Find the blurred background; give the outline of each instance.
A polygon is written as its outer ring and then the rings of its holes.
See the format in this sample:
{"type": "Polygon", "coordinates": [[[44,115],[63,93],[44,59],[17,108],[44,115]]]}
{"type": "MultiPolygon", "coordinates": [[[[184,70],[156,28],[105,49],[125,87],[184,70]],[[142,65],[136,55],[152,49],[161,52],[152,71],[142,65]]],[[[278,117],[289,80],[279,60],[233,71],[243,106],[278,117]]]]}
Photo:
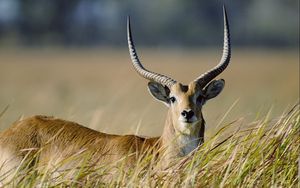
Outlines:
{"type": "MultiPolygon", "coordinates": [[[[22,117],[37,114],[52,115],[78,122],[94,129],[112,133],[125,134],[160,135],[167,108],[153,100],[147,91],[145,80],[137,75],[132,68],[127,50],[126,31],[126,16],[131,16],[134,37],[139,54],[145,66],[151,70],[168,75],[181,82],[187,83],[218,63],[222,52],[223,30],[222,6],[224,1],[216,0],[209,1],[199,0],[151,0],[126,0],[122,1],[112,0],[0,0],[0,131],[22,117]]],[[[233,51],[231,64],[221,77],[226,80],[226,87],[222,94],[207,104],[204,109],[208,130],[212,133],[220,126],[238,119],[240,125],[246,124],[266,115],[270,111],[270,117],[277,117],[299,100],[299,0],[257,0],[247,1],[231,0],[225,1],[230,23],[233,51]]]]}
{"type": "MultiPolygon", "coordinates": [[[[0,39],[1,45],[37,46],[56,45],[68,47],[73,46],[83,47],[102,46],[125,47],[125,32],[126,16],[131,15],[136,38],[140,45],[151,46],[182,47],[219,46],[222,34],[222,13],[221,9],[223,2],[219,0],[208,1],[202,0],[163,0],[155,0],[151,1],[143,0],[75,0],[71,1],[65,0],[0,0],[0,39]]],[[[297,47],[299,36],[298,30],[299,12],[298,0],[259,0],[245,1],[231,0],[226,2],[230,18],[233,35],[232,39],[235,46],[241,46],[284,47],[297,47]]]]}

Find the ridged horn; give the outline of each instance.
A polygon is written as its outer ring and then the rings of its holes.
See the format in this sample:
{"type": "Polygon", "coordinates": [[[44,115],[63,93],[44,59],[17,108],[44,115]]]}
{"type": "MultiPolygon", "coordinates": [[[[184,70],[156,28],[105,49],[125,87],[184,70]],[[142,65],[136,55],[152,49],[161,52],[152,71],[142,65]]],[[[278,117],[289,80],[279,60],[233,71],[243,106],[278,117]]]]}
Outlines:
{"type": "Polygon", "coordinates": [[[199,77],[194,81],[198,83],[201,88],[205,87],[208,83],[225,70],[228,65],[230,61],[231,55],[230,33],[227,15],[225,6],[223,4],[224,27],[224,37],[223,52],[222,57],[218,65],[216,66],[212,69],[199,76],[199,77]]]}
{"type": "Polygon", "coordinates": [[[154,81],[169,87],[169,88],[176,83],[176,81],[164,75],[159,74],[148,70],[144,68],[139,59],[135,48],[132,36],[130,22],[130,18],[128,15],[127,20],[127,32],[128,46],[131,59],[135,70],[143,77],[149,80],[154,81]]]}

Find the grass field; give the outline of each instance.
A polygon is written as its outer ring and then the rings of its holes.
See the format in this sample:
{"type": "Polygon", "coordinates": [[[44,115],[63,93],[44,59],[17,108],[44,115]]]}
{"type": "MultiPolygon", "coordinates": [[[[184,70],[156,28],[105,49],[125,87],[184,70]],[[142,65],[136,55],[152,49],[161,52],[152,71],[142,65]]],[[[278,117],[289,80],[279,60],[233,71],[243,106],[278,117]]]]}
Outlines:
{"type": "MultiPolygon", "coordinates": [[[[133,133],[150,136],[160,135],[167,108],[164,105],[154,100],[147,91],[147,81],[136,74],[131,65],[127,50],[90,49],[80,50],[47,49],[41,50],[2,50],[0,52],[0,109],[10,106],[0,121],[0,131],[22,116],[28,116],[36,114],[51,115],[78,122],[92,128],[110,133],[126,134],[133,133]]],[[[262,117],[272,108],[271,116],[275,117],[294,104],[299,99],[299,57],[297,51],[243,50],[238,51],[233,48],[233,56],[230,66],[220,77],[226,80],[225,90],[215,99],[208,102],[203,110],[207,122],[208,136],[216,125],[242,118],[241,123],[246,123],[258,117],[262,117]],[[224,119],[224,114],[232,107],[232,109],[224,119]]],[[[183,83],[188,83],[205,71],[218,63],[220,56],[220,50],[145,50],[141,49],[139,53],[145,66],[150,69],[170,76],[183,83]]]]}
{"type": "MultiPolygon", "coordinates": [[[[290,111],[292,107],[299,101],[299,53],[294,50],[234,50],[231,64],[220,78],[226,79],[226,85],[222,94],[207,103],[204,109],[204,116],[207,122],[206,143],[198,152],[180,167],[180,172],[173,176],[164,175],[164,179],[156,179],[155,183],[162,185],[171,186],[167,182],[172,182],[177,186],[206,186],[210,187],[219,186],[263,186],[296,187],[299,182],[297,162],[300,150],[300,141],[299,136],[300,126],[299,105],[290,111]],[[220,140],[228,137],[224,143],[216,147],[215,139],[220,140]],[[228,124],[227,133],[217,131],[228,124]],[[235,131],[241,129],[249,131],[235,131]]],[[[134,134],[152,136],[158,136],[162,132],[164,120],[166,113],[166,107],[152,99],[146,88],[147,81],[137,75],[130,64],[129,56],[126,50],[93,49],[73,50],[55,49],[33,50],[1,50],[0,51],[0,112],[10,105],[0,119],[0,131],[21,117],[38,114],[51,115],[78,122],[86,126],[103,132],[119,134],[134,134]]],[[[183,83],[187,83],[208,69],[217,64],[220,57],[220,50],[159,50],[141,49],[139,53],[144,65],[151,70],[165,74],[183,83]]],[[[110,186],[147,186],[151,185],[150,177],[154,171],[145,172],[145,167],[141,165],[128,176],[122,175],[110,186]]],[[[47,178],[42,174],[29,173],[24,179],[34,185],[50,185],[47,178]],[[35,179],[41,179],[46,182],[39,182],[35,179]]],[[[76,181],[92,187],[98,185],[95,179],[83,180],[87,173],[83,172],[76,181]]],[[[65,183],[78,186],[75,181],[65,183]]]]}

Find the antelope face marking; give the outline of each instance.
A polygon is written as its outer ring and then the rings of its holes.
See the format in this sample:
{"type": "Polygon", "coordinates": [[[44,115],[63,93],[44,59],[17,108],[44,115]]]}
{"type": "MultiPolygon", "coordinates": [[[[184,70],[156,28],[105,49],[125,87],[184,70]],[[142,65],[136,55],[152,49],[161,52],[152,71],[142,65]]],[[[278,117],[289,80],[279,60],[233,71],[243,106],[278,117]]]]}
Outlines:
{"type": "Polygon", "coordinates": [[[183,134],[187,134],[189,135],[194,134],[199,130],[197,124],[201,125],[202,117],[201,110],[202,106],[201,102],[202,98],[202,94],[201,90],[197,89],[197,85],[193,82],[188,85],[183,85],[180,83],[175,84],[171,89],[170,95],[170,99],[169,103],[170,109],[172,115],[172,119],[175,130],[183,134]]]}
{"type": "Polygon", "coordinates": [[[149,82],[148,87],[150,92],[154,98],[162,102],[169,107],[172,123],[174,125],[174,129],[178,131],[179,133],[189,135],[195,135],[199,131],[201,123],[203,120],[202,111],[202,107],[206,101],[217,96],[222,90],[225,84],[224,80],[213,80],[206,88],[201,88],[197,82],[192,82],[188,85],[184,85],[180,83],[176,83],[170,88],[156,82],[149,82]]]}

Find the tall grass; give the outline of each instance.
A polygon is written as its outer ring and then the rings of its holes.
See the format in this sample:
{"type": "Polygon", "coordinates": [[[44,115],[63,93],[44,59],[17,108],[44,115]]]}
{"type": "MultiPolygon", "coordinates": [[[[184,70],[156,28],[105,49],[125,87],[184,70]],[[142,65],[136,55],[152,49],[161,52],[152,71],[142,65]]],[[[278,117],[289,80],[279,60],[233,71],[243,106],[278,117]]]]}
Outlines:
{"type": "Polygon", "coordinates": [[[14,171],[14,179],[5,186],[20,187],[113,187],[117,186],[136,187],[295,187],[300,186],[299,179],[300,129],[300,118],[299,103],[292,108],[292,109],[276,119],[269,119],[268,116],[258,121],[252,122],[246,129],[237,122],[232,123],[224,126],[211,138],[205,141],[205,143],[195,151],[186,157],[174,160],[174,164],[167,169],[160,169],[157,165],[157,161],[155,154],[147,153],[140,157],[136,164],[130,168],[126,168],[126,157],[122,160],[113,162],[112,166],[99,166],[90,163],[90,156],[77,154],[61,162],[60,167],[72,161],[80,161],[80,165],[76,169],[54,170],[47,166],[41,168],[30,159],[21,164],[18,169],[14,171]],[[235,131],[228,134],[228,130],[233,128],[235,126],[235,131]],[[110,174],[114,171],[114,175],[110,174]]]}

